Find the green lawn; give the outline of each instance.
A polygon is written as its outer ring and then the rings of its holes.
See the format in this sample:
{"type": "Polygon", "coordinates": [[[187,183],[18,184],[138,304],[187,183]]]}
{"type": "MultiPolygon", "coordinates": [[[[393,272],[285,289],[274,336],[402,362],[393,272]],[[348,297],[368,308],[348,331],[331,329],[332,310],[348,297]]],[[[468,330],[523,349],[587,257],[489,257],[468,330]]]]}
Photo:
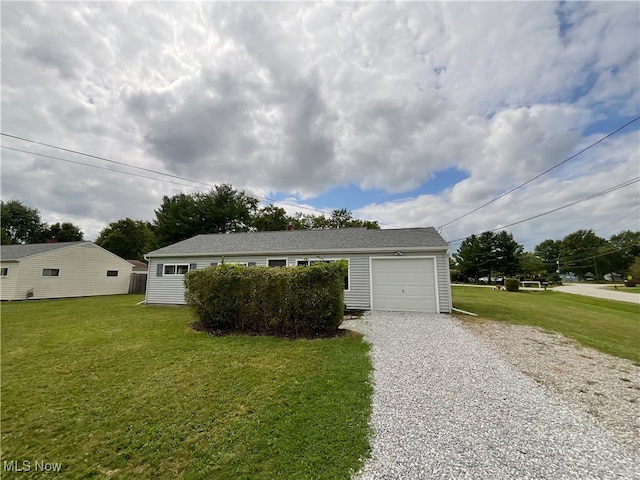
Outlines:
{"type": "Polygon", "coordinates": [[[453,286],[452,291],[454,307],[478,314],[480,317],[520,324],[532,325],[559,332],[587,346],[592,347],[606,353],[640,362],[640,306],[629,303],[606,300],[550,291],[533,291],[507,292],[484,288],[453,286]]]}
{"type": "Polygon", "coordinates": [[[372,387],[370,383],[371,365],[367,345],[355,334],[332,339],[296,340],[244,336],[217,338],[190,330],[190,311],[178,307],[136,306],[142,296],[115,296],[94,298],[5,303],[1,304],[2,462],[30,462],[30,473],[2,472],[2,478],[40,478],[35,470],[35,461],[61,462],[63,478],[334,479],[348,478],[370,452],[368,442],[372,387]]]}

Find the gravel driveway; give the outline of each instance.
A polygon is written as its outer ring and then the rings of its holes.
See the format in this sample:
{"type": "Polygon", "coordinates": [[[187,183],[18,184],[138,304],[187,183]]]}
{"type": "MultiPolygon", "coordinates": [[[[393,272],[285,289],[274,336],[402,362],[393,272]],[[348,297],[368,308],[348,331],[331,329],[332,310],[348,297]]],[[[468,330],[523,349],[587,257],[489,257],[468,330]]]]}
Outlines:
{"type": "Polygon", "coordinates": [[[575,479],[640,478],[640,456],[627,449],[588,415],[572,407],[519,372],[477,339],[450,316],[405,313],[371,312],[361,319],[346,321],[342,327],[362,332],[372,347],[375,385],[373,403],[372,424],[374,431],[372,457],[355,479],[439,479],[454,478],[483,479],[575,479]]]}

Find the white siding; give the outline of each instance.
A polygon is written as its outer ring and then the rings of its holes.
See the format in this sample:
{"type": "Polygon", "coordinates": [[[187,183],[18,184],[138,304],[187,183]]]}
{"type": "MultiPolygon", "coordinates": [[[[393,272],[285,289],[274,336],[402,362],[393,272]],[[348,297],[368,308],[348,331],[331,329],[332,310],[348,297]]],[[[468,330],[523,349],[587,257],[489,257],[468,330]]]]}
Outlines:
{"type": "Polygon", "coordinates": [[[33,289],[33,299],[73,297],[118,294],[124,294],[128,293],[130,278],[133,267],[130,263],[91,243],[86,243],[67,247],[24,258],[19,261],[18,275],[13,299],[25,299],[28,290],[33,289]],[[60,270],[60,275],[56,277],[42,277],[43,268],[54,268],[60,270]],[[118,270],[118,277],[107,277],[107,270],[118,270]]]}
{"type": "Polygon", "coordinates": [[[348,257],[350,265],[350,290],[345,292],[345,302],[348,308],[360,310],[370,310],[370,293],[369,270],[369,255],[353,255],[348,257]]]}
{"type": "Polygon", "coordinates": [[[15,299],[15,290],[17,285],[19,264],[18,262],[0,262],[0,268],[8,268],[8,275],[5,277],[0,277],[0,300],[11,300],[15,299]]]}
{"type": "Polygon", "coordinates": [[[437,255],[436,260],[437,261],[436,270],[438,286],[438,290],[440,313],[451,313],[452,301],[451,295],[450,274],[448,252],[442,252],[437,255]]]}

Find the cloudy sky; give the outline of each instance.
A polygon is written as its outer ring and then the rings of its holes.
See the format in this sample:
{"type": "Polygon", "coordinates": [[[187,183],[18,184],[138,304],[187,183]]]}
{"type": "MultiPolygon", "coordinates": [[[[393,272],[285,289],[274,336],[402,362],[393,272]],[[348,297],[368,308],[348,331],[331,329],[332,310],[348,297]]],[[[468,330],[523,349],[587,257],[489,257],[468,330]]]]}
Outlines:
{"type": "MultiPolygon", "coordinates": [[[[183,2],[35,3],[1,2],[1,198],[16,199],[39,210],[46,223],[72,221],[92,240],[108,223],[127,217],[151,221],[163,197],[226,183],[294,211],[296,205],[319,209],[348,208],[359,218],[377,220],[385,227],[443,226],[442,235],[450,241],[520,221],[600,193],[640,176],[640,121],[635,121],[609,138],[503,198],[456,221],[449,223],[567,159],[640,115],[640,4],[636,2],[500,2],[329,3],[183,2]],[[112,160],[117,164],[6,136],[12,135],[112,160]]],[[[529,250],[546,238],[560,239],[576,230],[589,227],[605,238],[624,229],[640,230],[640,187],[636,183],[507,229],[529,250]]]]}

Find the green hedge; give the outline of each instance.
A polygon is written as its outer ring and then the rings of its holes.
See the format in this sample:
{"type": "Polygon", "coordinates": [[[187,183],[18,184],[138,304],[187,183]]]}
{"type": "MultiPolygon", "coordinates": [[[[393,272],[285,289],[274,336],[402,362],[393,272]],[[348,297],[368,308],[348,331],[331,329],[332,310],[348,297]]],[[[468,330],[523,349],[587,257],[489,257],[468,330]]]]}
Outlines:
{"type": "Polygon", "coordinates": [[[347,273],[347,261],[327,263],[316,263],[308,266],[272,268],[266,267],[247,267],[227,264],[191,271],[185,276],[185,298],[187,303],[195,312],[200,323],[207,329],[278,335],[310,336],[335,332],[343,320],[344,304],[344,278],[347,273]]]}
{"type": "Polygon", "coordinates": [[[506,279],[505,280],[505,289],[508,291],[515,292],[519,291],[520,282],[518,279],[514,278],[508,278],[506,279]]]}

